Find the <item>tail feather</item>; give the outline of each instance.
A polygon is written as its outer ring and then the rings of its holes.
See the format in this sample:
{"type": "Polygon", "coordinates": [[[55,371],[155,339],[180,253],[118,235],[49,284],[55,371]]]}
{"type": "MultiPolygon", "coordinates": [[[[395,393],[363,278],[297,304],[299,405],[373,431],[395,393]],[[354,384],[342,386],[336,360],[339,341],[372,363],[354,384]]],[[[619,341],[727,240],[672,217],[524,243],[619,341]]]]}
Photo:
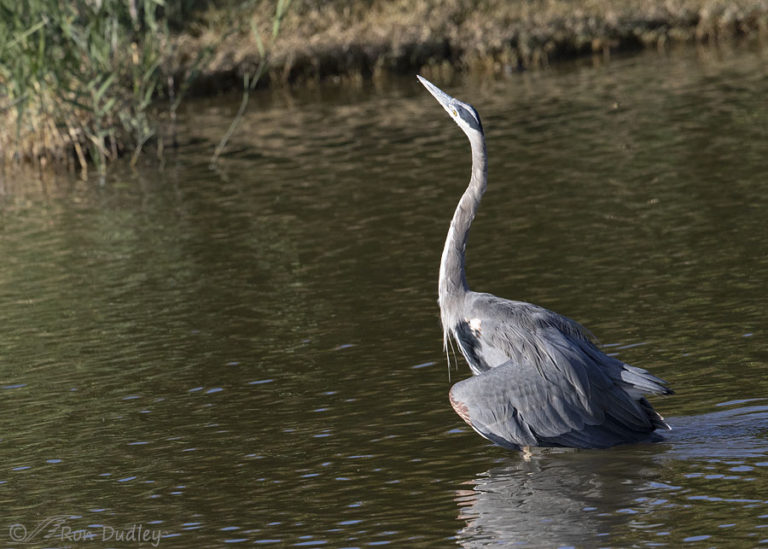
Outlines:
{"type": "Polygon", "coordinates": [[[673,394],[673,391],[666,386],[666,382],[643,369],[626,364],[623,364],[621,375],[622,381],[634,387],[640,392],[644,394],[663,395],[673,394]]]}

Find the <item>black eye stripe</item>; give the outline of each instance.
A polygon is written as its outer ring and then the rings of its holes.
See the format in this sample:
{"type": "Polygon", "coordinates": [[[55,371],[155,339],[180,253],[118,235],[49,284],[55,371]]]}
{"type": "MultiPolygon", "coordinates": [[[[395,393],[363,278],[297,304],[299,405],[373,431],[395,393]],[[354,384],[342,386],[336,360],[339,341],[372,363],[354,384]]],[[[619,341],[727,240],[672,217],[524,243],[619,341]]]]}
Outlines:
{"type": "Polygon", "coordinates": [[[471,127],[476,130],[483,131],[479,120],[479,115],[477,118],[471,113],[466,109],[458,105],[454,107],[461,118],[463,120],[471,127]]]}

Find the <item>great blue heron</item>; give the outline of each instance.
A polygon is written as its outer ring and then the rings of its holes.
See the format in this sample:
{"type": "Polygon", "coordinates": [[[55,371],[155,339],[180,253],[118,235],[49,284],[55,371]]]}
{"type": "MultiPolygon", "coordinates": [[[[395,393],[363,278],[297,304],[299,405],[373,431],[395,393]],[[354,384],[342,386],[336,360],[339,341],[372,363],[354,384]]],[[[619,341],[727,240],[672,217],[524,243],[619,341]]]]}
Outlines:
{"type": "Polygon", "coordinates": [[[482,436],[503,447],[526,450],[533,446],[600,448],[652,439],[656,428],[670,428],[645,398],[645,394],[671,394],[664,381],[643,370],[606,355],[597,348],[590,332],[575,321],[533,304],[503,299],[490,294],[470,291],[465,277],[465,252],[470,226],[487,185],[487,157],[484,134],[479,115],[472,106],[450,96],[419,75],[419,80],[443,107],[469,138],[472,155],[471,179],[454,213],[442,253],[439,276],[439,300],[446,352],[452,337],[475,375],[452,386],[449,394],[451,404],[460,417],[482,436]]]}

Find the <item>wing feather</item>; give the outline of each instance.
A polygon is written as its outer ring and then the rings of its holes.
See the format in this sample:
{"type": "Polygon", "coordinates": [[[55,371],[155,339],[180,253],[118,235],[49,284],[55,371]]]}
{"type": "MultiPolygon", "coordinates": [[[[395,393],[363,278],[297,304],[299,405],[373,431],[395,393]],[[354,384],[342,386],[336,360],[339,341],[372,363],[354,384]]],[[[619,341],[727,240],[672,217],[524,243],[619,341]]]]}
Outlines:
{"type": "Polygon", "coordinates": [[[527,303],[501,299],[489,294],[470,293],[467,304],[468,317],[452,331],[476,376],[455,384],[451,390],[451,402],[463,418],[479,433],[494,442],[506,447],[541,446],[606,447],[621,443],[647,439],[657,427],[668,427],[642,395],[671,393],[662,380],[640,368],[633,367],[603,353],[596,347],[593,336],[578,323],[541,307],[527,303]]]}
{"type": "Polygon", "coordinates": [[[513,448],[525,446],[568,446],[584,448],[610,447],[617,444],[648,439],[655,427],[640,405],[628,398],[616,387],[606,393],[593,393],[594,397],[587,403],[568,385],[553,385],[534,368],[510,362],[455,384],[451,390],[451,401],[465,408],[465,421],[481,435],[502,446],[513,448]]]}

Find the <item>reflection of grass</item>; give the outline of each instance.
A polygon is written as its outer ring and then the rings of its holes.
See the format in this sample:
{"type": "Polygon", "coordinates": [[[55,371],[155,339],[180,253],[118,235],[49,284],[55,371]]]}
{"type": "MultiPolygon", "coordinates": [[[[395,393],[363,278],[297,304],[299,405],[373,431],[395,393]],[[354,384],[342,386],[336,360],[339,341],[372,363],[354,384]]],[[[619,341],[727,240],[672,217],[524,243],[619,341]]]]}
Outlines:
{"type": "MultiPolygon", "coordinates": [[[[501,0],[299,0],[286,12],[287,0],[75,0],[67,3],[56,0],[0,0],[0,157],[85,166],[91,161],[99,166],[127,151],[135,158],[149,140],[155,138],[160,152],[164,143],[158,138],[157,117],[150,114],[151,102],[167,94],[171,121],[188,84],[200,93],[244,86],[243,106],[232,127],[233,132],[247,103],[248,96],[270,60],[265,77],[272,81],[322,78],[333,75],[368,76],[384,71],[409,71],[446,62],[463,68],[496,71],[547,64],[553,58],[678,41],[715,41],[725,37],[768,32],[768,4],[753,0],[650,0],[642,3],[606,0],[532,0],[524,3],[501,0]],[[281,41],[273,40],[279,26],[281,41]],[[273,37],[266,45],[259,37],[273,37]]],[[[227,132],[213,158],[220,154],[231,132],[227,132]]]]}

